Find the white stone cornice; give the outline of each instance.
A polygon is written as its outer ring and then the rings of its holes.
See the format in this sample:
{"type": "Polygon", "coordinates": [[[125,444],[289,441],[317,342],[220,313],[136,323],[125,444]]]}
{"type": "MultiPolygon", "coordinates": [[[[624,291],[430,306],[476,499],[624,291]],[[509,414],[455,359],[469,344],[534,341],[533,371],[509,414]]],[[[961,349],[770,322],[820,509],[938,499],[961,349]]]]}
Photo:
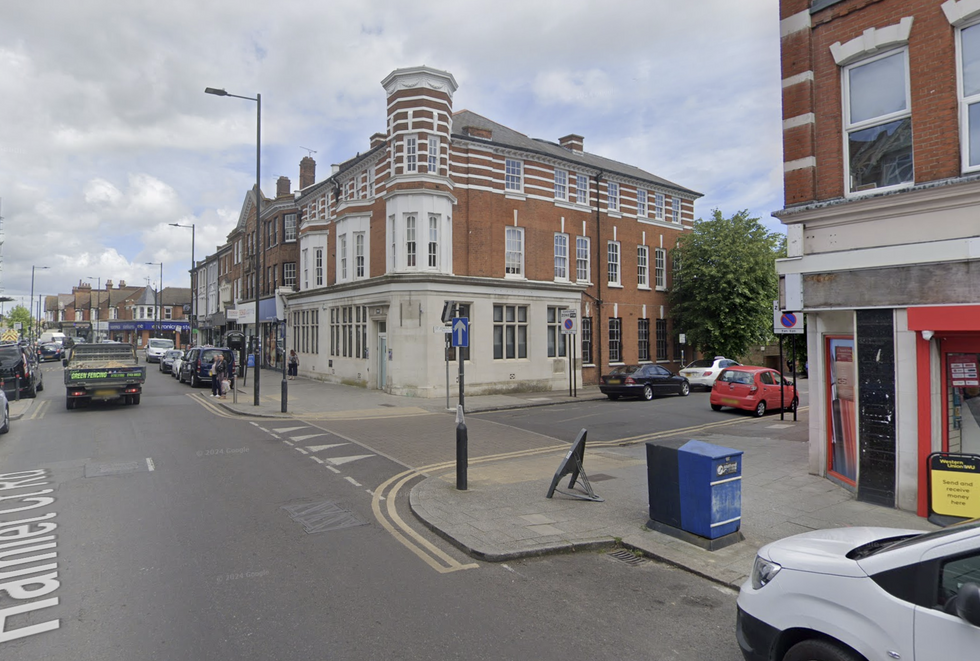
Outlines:
{"type": "Polygon", "coordinates": [[[780,21],[780,36],[784,37],[799,31],[811,28],[810,13],[807,9],[780,21]]]}
{"type": "Polygon", "coordinates": [[[783,131],[796,127],[815,123],[815,117],[814,113],[807,113],[783,120],[783,131]]]}
{"type": "Polygon", "coordinates": [[[913,17],[903,17],[898,24],[880,28],[870,28],[864,31],[862,35],[844,43],[836,42],[830,46],[831,53],[838,66],[843,66],[863,58],[888,49],[907,44],[913,24],[913,17]]]}
{"type": "Polygon", "coordinates": [[[451,73],[423,66],[395,70],[381,81],[389,97],[399,90],[425,88],[446,93],[451,99],[458,86],[451,73]]]}
{"type": "Polygon", "coordinates": [[[941,7],[951,25],[955,27],[959,27],[980,15],[980,0],[949,0],[941,5],[941,7]]]}
{"type": "Polygon", "coordinates": [[[784,162],[784,172],[787,172],[814,167],[816,166],[816,162],[815,157],[811,156],[800,159],[784,162]]]}
{"type": "Polygon", "coordinates": [[[784,89],[803,82],[812,82],[814,79],[813,71],[807,71],[788,77],[782,80],[782,86],[784,89]]]}

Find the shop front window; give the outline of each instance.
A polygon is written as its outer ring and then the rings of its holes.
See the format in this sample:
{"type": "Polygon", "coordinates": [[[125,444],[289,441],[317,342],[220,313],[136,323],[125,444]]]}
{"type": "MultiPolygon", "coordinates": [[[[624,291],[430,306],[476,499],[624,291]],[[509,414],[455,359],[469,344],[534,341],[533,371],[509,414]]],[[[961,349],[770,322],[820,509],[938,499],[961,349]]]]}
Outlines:
{"type": "Polygon", "coordinates": [[[980,354],[972,352],[945,353],[947,383],[947,412],[948,451],[953,453],[980,454],[980,376],[977,371],[980,364],[980,354]]]}
{"type": "Polygon", "coordinates": [[[826,337],[828,377],[827,381],[828,397],[830,404],[828,425],[829,435],[828,462],[828,470],[851,484],[857,483],[857,437],[855,387],[856,379],[855,352],[855,342],[852,336],[826,337]]]}

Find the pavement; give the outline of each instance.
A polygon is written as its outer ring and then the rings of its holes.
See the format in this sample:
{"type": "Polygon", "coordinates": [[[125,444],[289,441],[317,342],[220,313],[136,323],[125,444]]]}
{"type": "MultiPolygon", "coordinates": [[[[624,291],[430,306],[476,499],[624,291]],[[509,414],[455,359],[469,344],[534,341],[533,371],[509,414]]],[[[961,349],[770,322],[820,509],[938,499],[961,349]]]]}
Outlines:
{"type": "MultiPolygon", "coordinates": [[[[584,467],[592,488],[603,502],[581,500],[581,482],[570,490],[565,475],[552,499],[546,496],[557,468],[574,438],[555,438],[496,423],[478,414],[484,412],[542,406],[566,406],[570,411],[580,402],[605,398],[596,387],[581,387],[574,399],[565,391],[465,396],[469,449],[466,490],[457,490],[455,458],[456,398],[414,398],[298,377],[288,382],[287,413],[281,413],[281,373],[263,369],[259,405],[255,406],[253,383],[237,383],[237,393],[213,402],[241,416],[311,420],[326,426],[347,424],[357,440],[388,456],[396,456],[420,473],[408,496],[411,510],[421,523],[471,556],[485,561],[504,561],[531,556],[591,549],[626,549],[676,566],[735,589],[749,577],[757,550],[766,543],[809,530],[847,526],[882,526],[930,530],[936,527],[912,513],[856,501],[854,494],[827,479],[808,474],[807,407],[801,407],[797,421],[771,414],[760,419],[736,414],[696,428],[658,432],[616,441],[587,442],[584,467]],[[645,442],[674,442],[692,439],[742,451],[741,526],[743,540],[714,552],[650,528],[645,442]],[[432,425],[432,413],[446,416],[445,424],[432,425]],[[371,425],[375,435],[357,436],[371,425]]],[[[11,419],[17,420],[28,414],[33,400],[10,401],[11,419]]]]}

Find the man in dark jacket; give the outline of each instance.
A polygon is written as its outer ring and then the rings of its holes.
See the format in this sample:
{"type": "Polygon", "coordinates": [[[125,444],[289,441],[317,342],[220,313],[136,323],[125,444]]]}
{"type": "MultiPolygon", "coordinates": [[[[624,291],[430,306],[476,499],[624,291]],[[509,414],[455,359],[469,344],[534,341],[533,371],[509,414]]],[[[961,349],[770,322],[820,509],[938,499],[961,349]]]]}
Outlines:
{"type": "Polygon", "coordinates": [[[223,381],[228,380],[227,369],[227,363],[225,362],[223,353],[217,352],[211,370],[212,397],[226,398],[222,388],[223,381]]]}

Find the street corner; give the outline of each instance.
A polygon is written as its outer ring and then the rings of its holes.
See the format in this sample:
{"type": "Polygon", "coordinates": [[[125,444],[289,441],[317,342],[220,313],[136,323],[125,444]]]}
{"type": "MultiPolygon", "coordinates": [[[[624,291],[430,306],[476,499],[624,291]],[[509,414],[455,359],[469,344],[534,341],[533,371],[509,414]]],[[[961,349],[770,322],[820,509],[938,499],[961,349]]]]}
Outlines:
{"type": "Polygon", "coordinates": [[[13,400],[9,400],[9,415],[11,420],[19,420],[29,413],[36,399],[28,399],[13,400]]]}

